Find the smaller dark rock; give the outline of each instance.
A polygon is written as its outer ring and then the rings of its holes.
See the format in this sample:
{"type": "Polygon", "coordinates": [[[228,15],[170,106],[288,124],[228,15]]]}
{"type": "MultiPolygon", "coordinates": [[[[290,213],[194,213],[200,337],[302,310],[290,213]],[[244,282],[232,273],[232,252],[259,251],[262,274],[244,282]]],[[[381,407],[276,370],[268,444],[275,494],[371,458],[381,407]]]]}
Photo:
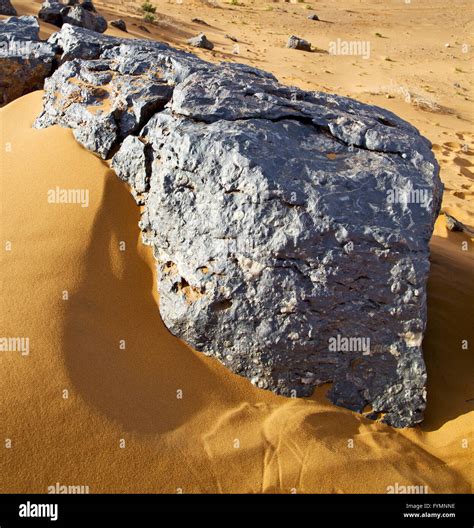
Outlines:
{"type": "Polygon", "coordinates": [[[446,226],[450,231],[459,232],[463,232],[469,235],[469,236],[473,236],[474,235],[474,231],[472,230],[454,217],[445,212],[444,213],[444,214],[446,218],[446,226]]]}
{"type": "Polygon", "coordinates": [[[17,12],[15,8],[11,4],[10,0],[0,0],[0,15],[13,16],[17,16],[17,12]]]}
{"type": "Polygon", "coordinates": [[[97,12],[97,11],[92,1],[93,0],[83,0],[82,4],[81,2],[81,7],[86,10],[92,12],[97,12]]]}
{"type": "Polygon", "coordinates": [[[239,42],[237,38],[231,35],[227,34],[226,33],[225,38],[226,38],[234,42],[239,42]]]}
{"type": "Polygon", "coordinates": [[[193,18],[192,21],[194,23],[200,24],[202,25],[209,26],[209,24],[203,20],[198,18],[193,18]]]}
{"type": "Polygon", "coordinates": [[[299,50],[304,51],[311,51],[311,43],[305,40],[293,35],[294,36],[290,36],[286,46],[287,48],[299,50]]]}
{"type": "Polygon", "coordinates": [[[110,25],[122,31],[127,32],[126,22],[122,19],[118,19],[110,22],[110,25]]]}
{"type": "Polygon", "coordinates": [[[320,20],[318,16],[316,14],[312,14],[307,17],[310,20],[318,21],[320,20]]]}
{"type": "Polygon", "coordinates": [[[59,2],[55,0],[45,0],[42,5],[40,10],[37,16],[45,22],[61,27],[63,23],[62,18],[61,12],[65,6],[59,2]]]}
{"type": "Polygon", "coordinates": [[[107,28],[107,22],[105,18],[99,15],[85,9],[81,6],[78,5],[73,7],[66,7],[61,10],[62,20],[63,24],[67,23],[101,33],[105,32],[107,28]]]}
{"type": "Polygon", "coordinates": [[[189,44],[195,47],[211,50],[214,48],[214,44],[208,40],[205,34],[201,33],[197,36],[192,38],[187,41],[188,43],[189,44]]]}

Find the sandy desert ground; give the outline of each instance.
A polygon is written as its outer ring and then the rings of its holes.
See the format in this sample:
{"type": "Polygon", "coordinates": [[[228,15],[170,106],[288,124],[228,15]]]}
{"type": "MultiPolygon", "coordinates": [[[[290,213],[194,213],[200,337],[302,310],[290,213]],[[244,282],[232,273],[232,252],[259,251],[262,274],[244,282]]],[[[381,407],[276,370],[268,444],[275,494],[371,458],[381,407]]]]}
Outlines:
{"type": "MultiPolygon", "coordinates": [[[[139,211],[125,187],[106,164],[79,146],[68,129],[37,130],[30,128],[41,107],[41,92],[34,92],[1,108],[2,321],[2,335],[29,336],[30,353],[1,352],[0,491],[46,493],[52,484],[88,486],[90,492],[279,492],[387,493],[387,486],[427,486],[427,492],[473,492],[474,369],[472,308],[474,299],[473,240],[465,234],[447,231],[443,215],[438,219],[431,244],[432,268],[428,288],[428,327],[423,345],[429,378],[426,420],[414,429],[397,430],[328,403],[323,386],[309,399],[287,399],[256,388],[209,358],[190,349],[166,330],[159,316],[152,255],[139,241],[139,211]],[[55,187],[89,189],[89,205],[48,203],[47,192],[55,187]]],[[[283,82],[309,89],[339,93],[390,109],[416,126],[433,144],[445,186],[443,209],[474,228],[472,46],[473,10],[471,1],[452,0],[283,2],[239,0],[238,5],[229,2],[156,0],[157,22],[143,23],[135,1],[95,2],[108,21],[120,16],[127,21],[130,37],[155,38],[191,51],[185,40],[203,30],[216,47],[213,52],[192,49],[206,60],[244,62],[272,72],[283,82]],[[370,57],[329,55],[328,44],[338,39],[370,41],[370,57]],[[308,39],[316,50],[310,53],[284,49],[285,40],[292,34],[308,39]],[[310,13],[317,13],[321,21],[307,20],[310,13]],[[226,33],[237,38],[238,44],[228,39],[226,33]]],[[[12,0],[20,14],[37,14],[41,2],[12,0]]],[[[57,28],[42,24],[43,37],[57,28]]],[[[115,28],[107,33],[125,36],[115,28]]]]}

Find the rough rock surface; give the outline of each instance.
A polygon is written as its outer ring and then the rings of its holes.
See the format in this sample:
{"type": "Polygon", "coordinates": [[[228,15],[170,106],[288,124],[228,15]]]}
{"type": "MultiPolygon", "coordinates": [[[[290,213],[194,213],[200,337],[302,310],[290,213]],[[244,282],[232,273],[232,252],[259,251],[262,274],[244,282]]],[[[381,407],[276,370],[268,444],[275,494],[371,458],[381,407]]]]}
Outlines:
{"type": "Polygon", "coordinates": [[[96,13],[95,8],[91,2],[80,4],[78,0],[70,0],[65,4],[57,0],[45,0],[37,16],[44,21],[55,25],[61,27],[65,24],[69,24],[101,33],[105,32],[107,28],[107,22],[105,18],[96,13]]]}
{"type": "Polygon", "coordinates": [[[87,148],[96,152],[103,158],[108,157],[113,147],[130,134],[135,134],[155,112],[163,108],[172,96],[172,87],[156,72],[136,75],[134,72],[123,74],[117,70],[118,65],[111,60],[89,61],[72,60],[66,63],[46,82],[45,87],[49,93],[54,92],[56,100],[52,112],[46,113],[36,122],[42,126],[54,123],[73,128],[76,139],[87,148]],[[56,114],[56,109],[60,109],[60,114],[56,114]]]}
{"type": "Polygon", "coordinates": [[[44,80],[52,71],[55,54],[53,45],[39,41],[39,26],[36,18],[29,16],[13,17],[0,21],[0,105],[4,105],[21,96],[34,90],[42,88],[44,80]]]}
{"type": "Polygon", "coordinates": [[[13,16],[17,16],[17,12],[15,8],[11,4],[10,0],[0,0],[0,15],[13,16]]]}
{"type": "Polygon", "coordinates": [[[332,382],[328,397],[335,403],[376,418],[399,428],[421,422],[425,405],[426,373],[421,346],[426,320],[426,284],[429,268],[428,242],[440,207],[442,188],[430,143],[412,126],[388,111],[343,97],[283,86],[270,74],[243,65],[229,64],[213,65],[162,44],[101,36],[66,25],[51,41],[59,48],[64,62],[45,85],[44,109],[35,126],[61,125],[71,127],[80,142],[103,158],[113,156],[112,165],[119,177],[128,182],[143,211],[140,224],[145,242],[153,247],[159,272],[160,311],[167,328],[197,349],[216,358],[233,371],[249,378],[255,385],[289,396],[307,396],[321,383],[332,382]],[[416,204],[406,198],[413,191],[423,192],[424,199],[416,204]],[[401,199],[391,200],[394,191],[401,199]]]}

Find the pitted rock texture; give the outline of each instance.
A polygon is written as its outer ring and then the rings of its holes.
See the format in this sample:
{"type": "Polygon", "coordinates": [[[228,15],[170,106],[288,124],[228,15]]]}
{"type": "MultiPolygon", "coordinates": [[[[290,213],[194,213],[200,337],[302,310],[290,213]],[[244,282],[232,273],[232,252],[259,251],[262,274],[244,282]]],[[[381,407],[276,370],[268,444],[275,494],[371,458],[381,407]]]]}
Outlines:
{"type": "Polygon", "coordinates": [[[103,158],[107,158],[114,146],[130,134],[136,133],[155,112],[163,108],[172,96],[172,87],[160,75],[158,70],[137,75],[133,74],[123,74],[117,71],[118,65],[110,60],[83,61],[75,59],[64,64],[46,83],[45,87],[50,93],[54,93],[55,104],[37,120],[37,125],[42,126],[53,123],[72,128],[76,139],[87,148],[96,152],[103,158]]]}
{"type": "Polygon", "coordinates": [[[43,87],[45,77],[51,74],[55,57],[54,45],[39,41],[39,26],[37,20],[29,15],[21,17],[13,17],[0,21],[0,105],[4,105],[25,94],[43,87]]]}
{"type": "Polygon", "coordinates": [[[98,36],[69,26],[51,38],[64,62],[45,84],[44,109],[35,126],[61,125],[71,127],[82,144],[103,158],[112,158],[112,166],[120,178],[127,181],[143,211],[140,223],[145,243],[152,245],[159,272],[160,311],[167,328],[198,350],[216,358],[233,371],[250,379],[255,385],[288,396],[308,396],[318,384],[333,382],[328,396],[334,403],[368,415],[400,428],[421,422],[426,400],[426,373],[421,344],[426,322],[426,285],[429,269],[429,241],[441,202],[442,188],[430,143],[412,126],[388,111],[343,97],[282,86],[271,74],[243,65],[229,64],[213,65],[162,44],[98,36]],[[411,196],[415,190],[425,198],[417,204],[405,199],[393,200],[389,196],[411,196]]]}

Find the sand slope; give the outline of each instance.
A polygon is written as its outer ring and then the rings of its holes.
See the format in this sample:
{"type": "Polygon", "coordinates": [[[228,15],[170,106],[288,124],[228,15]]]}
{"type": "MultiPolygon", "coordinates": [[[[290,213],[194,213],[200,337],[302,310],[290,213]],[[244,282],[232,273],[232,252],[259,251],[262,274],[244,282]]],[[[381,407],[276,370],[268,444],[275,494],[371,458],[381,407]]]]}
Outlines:
{"type": "Polygon", "coordinates": [[[474,393],[472,382],[474,337],[471,323],[473,271],[472,251],[461,250],[466,235],[447,233],[441,217],[432,243],[433,265],[429,288],[429,327],[424,344],[429,376],[429,403],[424,424],[412,430],[396,430],[327,403],[323,388],[310,400],[286,399],[258,389],[209,358],[195,352],[170,335],[160,320],[154,289],[153,264],[149,248],[141,246],[137,225],[139,212],[127,190],[102,161],[80,147],[68,129],[35,130],[30,127],[41,106],[41,91],[23,97],[1,110],[2,259],[3,299],[1,317],[2,336],[30,337],[30,356],[15,352],[0,352],[1,417],[0,422],[0,492],[44,492],[53,484],[89,486],[91,492],[347,492],[384,492],[394,484],[428,486],[430,492],[472,492],[473,403],[474,393]],[[89,205],[48,203],[48,190],[58,188],[89,190],[89,205]],[[461,340],[468,339],[472,350],[462,350],[461,340]],[[11,449],[4,447],[5,438],[12,441],[11,449]]]}

